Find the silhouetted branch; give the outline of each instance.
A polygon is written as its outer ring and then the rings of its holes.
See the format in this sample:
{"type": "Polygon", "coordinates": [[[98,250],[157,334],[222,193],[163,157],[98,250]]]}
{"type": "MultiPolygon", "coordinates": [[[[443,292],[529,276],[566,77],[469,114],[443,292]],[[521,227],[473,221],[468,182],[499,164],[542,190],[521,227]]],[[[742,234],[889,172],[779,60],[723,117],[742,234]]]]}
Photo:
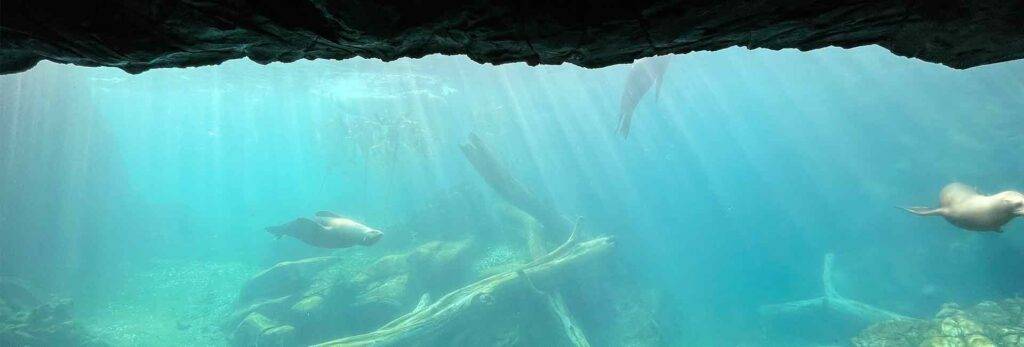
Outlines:
{"type": "Polygon", "coordinates": [[[833,284],[832,272],[834,257],[832,253],[828,253],[824,257],[822,275],[822,282],[824,295],[816,298],[771,305],[764,305],[759,308],[759,313],[765,317],[800,313],[813,310],[821,310],[829,313],[848,316],[859,319],[866,323],[872,323],[891,320],[903,320],[912,318],[843,297],[836,290],[833,284]]]}

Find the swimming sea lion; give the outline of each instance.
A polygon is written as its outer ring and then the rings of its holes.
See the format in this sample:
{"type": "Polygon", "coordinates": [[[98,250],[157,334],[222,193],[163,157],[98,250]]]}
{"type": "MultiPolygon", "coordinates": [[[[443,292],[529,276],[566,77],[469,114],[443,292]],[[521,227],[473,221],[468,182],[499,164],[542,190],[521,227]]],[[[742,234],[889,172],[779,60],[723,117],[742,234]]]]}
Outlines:
{"type": "Polygon", "coordinates": [[[923,216],[940,215],[952,224],[963,229],[978,231],[987,231],[1002,232],[1002,227],[1016,217],[1024,215],[1024,194],[1017,191],[1006,191],[991,195],[981,195],[973,188],[961,183],[951,183],[943,188],[940,194],[940,201],[941,207],[933,209],[924,207],[903,208],[912,213],[923,216]]]}
{"type": "Polygon", "coordinates": [[[383,234],[381,231],[366,226],[360,223],[344,218],[337,214],[325,211],[316,212],[316,221],[306,218],[298,218],[286,224],[267,228],[266,230],[279,238],[285,235],[293,237],[313,246],[323,248],[344,248],[356,245],[371,246],[380,240],[383,234]]]}
{"type": "Polygon", "coordinates": [[[632,118],[635,110],[641,100],[651,87],[655,85],[655,99],[660,94],[660,90],[665,72],[669,62],[669,56],[656,56],[638,60],[632,64],[620,101],[620,109],[619,113],[620,123],[617,132],[624,137],[628,137],[632,118]]]}

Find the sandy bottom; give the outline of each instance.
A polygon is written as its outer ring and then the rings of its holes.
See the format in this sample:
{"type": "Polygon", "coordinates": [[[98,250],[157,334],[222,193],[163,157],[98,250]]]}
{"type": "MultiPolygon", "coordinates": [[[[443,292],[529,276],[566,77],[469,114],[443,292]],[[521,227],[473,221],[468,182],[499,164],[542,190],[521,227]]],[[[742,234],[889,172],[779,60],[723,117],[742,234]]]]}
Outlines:
{"type": "Polygon", "coordinates": [[[189,261],[158,261],[125,277],[123,282],[109,285],[100,294],[77,300],[77,314],[79,322],[96,337],[115,346],[215,346],[228,344],[220,326],[226,315],[230,313],[241,286],[260,270],[256,267],[239,263],[216,263],[189,261]]]}

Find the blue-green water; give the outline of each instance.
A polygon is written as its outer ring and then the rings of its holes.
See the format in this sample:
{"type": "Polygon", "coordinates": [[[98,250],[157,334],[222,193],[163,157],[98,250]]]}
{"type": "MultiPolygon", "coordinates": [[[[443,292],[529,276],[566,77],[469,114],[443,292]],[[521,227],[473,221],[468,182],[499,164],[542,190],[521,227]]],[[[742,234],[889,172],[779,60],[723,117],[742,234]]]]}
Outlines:
{"type": "MultiPolygon", "coordinates": [[[[835,254],[834,285],[843,296],[908,316],[930,318],[948,301],[966,306],[1018,296],[1024,289],[1024,221],[1011,222],[1001,234],[963,231],[938,218],[918,218],[893,207],[938,204],[938,192],[947,182],[962,181],[989,193],[1024,188],[1024,62],[1011,62],[963,70],[893,56],[879,47],[806,52],[733,49],[672,57],[659,98],[648,95],[639,103],[628,140],[615,134],[620,97],[629,65],[590,70],[572,66],[478,65],[463,57],[435,56],[384,63],[376,60],[308,61],[263,66],[243,60],[210,67],[155,70],[132,76],[116,69],[41,64],[29,71],[0,78],[0,274],[33,282],[41,296],[72,298],[76,322],[91,335],[118,346],[239,345],[230,317],[246,280],[279,261],[334,254],[349,272],[367,271],[384,256],[404,253],[428,242],[473,240],[462,260],[443,265],[451,275],[411,281],[391,312],[333,331],[315,323],[296,323],[300,345],[365,333],[413,308],[421,291],[435,298],[486,276],[478,265],[531,259],[500,198],[483,181],[458,148],[475,132],[520,182],[566,216],[583,216],[586,238],[613,235],[616,245],[580,278],[562,282],[566,304],[592,345],[754,346],[845,345],[865,324],[850,330],[814,319],[777,321],[758,312],[760,306],[821,296],[822,259],[827,252],[835,254]],[[290,239],[277,240],[263,229],[328,209],[385,231],[383,240],[372,246],[321,251],[290,239]]],[[[327,302],[361,316],[357,289],[327,302]]],[[[541,334],[492,344],[562,345],[541,334]]],[[[514,318],[492,324],[517,324],[514,318]]]]}

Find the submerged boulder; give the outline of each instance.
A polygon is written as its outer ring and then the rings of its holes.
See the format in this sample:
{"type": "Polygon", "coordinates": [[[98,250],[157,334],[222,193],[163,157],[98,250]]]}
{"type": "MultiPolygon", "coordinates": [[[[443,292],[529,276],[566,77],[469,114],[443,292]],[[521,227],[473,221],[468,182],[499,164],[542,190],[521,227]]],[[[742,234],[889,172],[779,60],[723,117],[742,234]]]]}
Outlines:
{"type": "Polygon", "coordinates": [[[43,301],[40,297],[39,290],[35,288],[27,281],[18,278],[7,276],[0,276],[0,301],[9,307],[16,309],[31,309],[43,303],[43,301]]]}
{"type": "Polygon", "coordinates": [[[932,320],[909,320],[884,322],[873,325],[852,340],[853,346],[864,347],[901,346],[963,346],[967,347],[1000,346],[1006,347],[1024,346],[1024,298],[1013,298],[998,302],[988,301],[980,303],[969,309],[961,309],[958,305],[950,303],[943,306],[932,320]]]}
{"type": "Polygon", "coordinates": [[[106,346],[107,344],[91,336],[73,319],[72,312],[73,305],[71,300],[65,299],[44,300],[37,290],[24,281],[7,277],[0,278],[0,346],[106,346]]]}
{"type": "Polygon", "coordinates": [[[253,313],[249,314],[236,328],[231,340],[232,344],[239,346],[287,346],[294,345],[294,327],[281,324],[259,313],[253,313]]]}
{"type": "Polygon", "coordinates": [[[407,252],[385,256],[368,265],[335,257],[322,257],[279,263],[253,277],[241,290],[236,309],[224,326],[232,337],[231,343],[236,346],[286,346],[303,345],[373,329],[407,311],[416,303],[422,293],[447,291],[444,285],[461,282],[455,277],[469,271],[459,262],[471,242],[465,240],[454,242],[433,241],[423,244],[407,252]]]}
{"type": "Polygon", "coordinates": [[[318,257],[295,261],[281,262],[253,277],[243,288],[239,296],[239,302],[246,302],[261,298],[274,298],[293,294],[297,290],[305,289],[308,285],[323,269],[336,263],[338,259],[333,257],[318,257]]]}

